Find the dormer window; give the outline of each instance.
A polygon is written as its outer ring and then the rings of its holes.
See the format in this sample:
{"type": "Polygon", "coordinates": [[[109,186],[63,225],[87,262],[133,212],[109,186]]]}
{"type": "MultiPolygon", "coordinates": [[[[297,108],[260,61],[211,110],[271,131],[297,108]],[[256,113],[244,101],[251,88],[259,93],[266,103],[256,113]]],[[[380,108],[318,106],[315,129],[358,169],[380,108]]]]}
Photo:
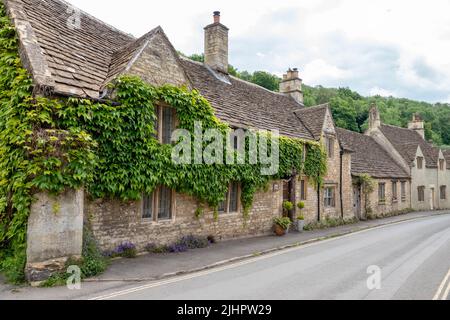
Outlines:
{"type": "Polygon", "coordinates": [[[423,169],[424,158],[422,157],[417,157],[417,168],[419,169],[423,169]]]}
{"type": "Polygon", "coordinates": [[[334,157],[334,144],[335,142],[333,137],[325,137],[325,146],[327,154],[330,159],[334,157]]]}
{"type": "Polygon", "coordinates": [[[445,169],[445,161],[444,159],[440,159],[439,162],[439,167],[441,171],[444,171],[445,169]]]}

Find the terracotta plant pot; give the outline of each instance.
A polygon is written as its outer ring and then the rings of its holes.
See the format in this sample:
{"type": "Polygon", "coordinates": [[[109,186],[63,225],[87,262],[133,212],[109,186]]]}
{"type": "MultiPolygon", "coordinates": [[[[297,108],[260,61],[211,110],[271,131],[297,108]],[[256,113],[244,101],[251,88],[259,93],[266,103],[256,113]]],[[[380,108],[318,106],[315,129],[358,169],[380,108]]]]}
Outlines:
{"type": "Polygon", "coordinates": [[[286,230],[284,229],[280,226],[276,224],[275,223],[274,230],[276,235],[278,236],[282,236],[286,235],[286,230]]]}

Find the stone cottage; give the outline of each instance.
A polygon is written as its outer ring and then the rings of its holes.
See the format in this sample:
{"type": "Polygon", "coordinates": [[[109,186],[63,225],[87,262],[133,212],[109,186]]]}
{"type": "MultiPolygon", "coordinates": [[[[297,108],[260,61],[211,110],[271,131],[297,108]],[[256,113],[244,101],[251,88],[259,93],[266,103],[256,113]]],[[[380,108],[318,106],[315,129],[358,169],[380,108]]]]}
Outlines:
{"type": "Polygon", "coordinates": [[[344,148],[343,141],[339,138],[329,105],[325,104],[320,106],[300,109],[295,112],[296,116],[304,123],[311,133],[315,140],[323,143],[328,157],[328,172],[324,179],[324,184],[323,188],[318,188],[308,183],[307,178],[302,177],[301,184],[300,193],[297,198],[305,202],[305,219],[310,222],[320,220],[326,217],[339,218],[350,218],[354,217],[352,209],[352,200],[351,195],[352,189],[351,166],[351,153],[348,149],[344,148]]]}
{"type": "Polygon", "coordinates": [[[376,105],[370,110],[369,121],[369,128],[365,134],[373,137],[378,144],[383,147],[401,168],[408,173],[411,178],[411,207],[416,210],[425,210],[446,209],[450,208],[448,193],[450,182],[448,160],[443,151],[425,140],[425,129],[424,122],[418,114],[413,115],[412,121],[408,124],[408,128],[397,127],[383,124],[380,119],[380,115],[376,105]]]}
{"type": "Polygon", "coordinates": [[[338,136],[345,149],[351,150],[351,173],[354,181],[352,193],[353,213],[359,219],[364,219],[371,214],[383,214],[390,213],[407,209],[411,207],[411,196],[410,191],[411,185],[411,181],[409,173],[396,163],[389,153],[384,149],[370,136],[338,128],[338,136]],[[359,178],[364,175],[371,176],[372,191],[368,190],[364,184],[359,178]]]}
{"type": "MultiPolygon", "coordinates": [[[[160,26],[140,38],[136,39],[59,0],[6,0],[6,7],[19,36],[21,60],[32,76],[35,94],[51,97],[81,97],[99,101],[108,97],[107,84],[120,75],[136,75],[152,85],[171,84],[196,89],[211,103],[218,118],[234,128],[248,129],[254,128],[279,130],[283,136],[323,142],[327,149],[329,170],[323,189],[316,190],[307,179],[298,173],[281,181],[273,181],[267,189],[257,193],[245,225],[240,202],[240,184],[230,183],[225,202],[219,206],[219,219],[213,219],[213,208],[206,208],[203,218],[195,218],[198,200],[160,185],[152,194],[144,195],[141,201],[127,202],[111,199],[92,200],[80,190],[67,192],[56,198],[43,194],[38,194],[29,220],[28,235],[27,269],[30,280],[39,280],[46,269],[61,266],[67,257],[80,255],[83,222],[88,221],[102,250],[112,249],[124,241],[133,241],[141,251],[149,243],[167,244],[184,235],[214,235],[217,240],[266,234],[272,232],[273,218],[282,215],[283,200],[306,201],[305,215],[310,222],[327,216],[340,217],[352,217],[351,200],[351,154],[340,145],[329,106],[321,106],[306,110],[303,105],[302,82],[297,69],[287,71],[277,93],[228,75],[228,29],[220,22],[220,12],[214,12],[214,22],[205,28],[205,63],[199,63],[179,56],[160,26]],[[65,212],[57,216],[51,213],[56,203],[65,212]]],[[[158,108],[158,138],[160,143],[170,143],[170,134],[175,129],[176,115],[170,106],[161,104],[158,108]]],[[[289,214],[294,218],[295,210],[289,214]]]]}

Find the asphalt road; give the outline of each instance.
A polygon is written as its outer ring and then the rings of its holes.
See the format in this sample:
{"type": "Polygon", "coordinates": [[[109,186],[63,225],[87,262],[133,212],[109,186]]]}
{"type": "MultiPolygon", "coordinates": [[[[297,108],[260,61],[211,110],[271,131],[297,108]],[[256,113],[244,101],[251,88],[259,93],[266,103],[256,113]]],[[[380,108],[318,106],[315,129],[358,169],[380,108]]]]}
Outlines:
{"type": "Polygon", "coordinates": [[[157,282],[111,290],[99,295],[83,298],[108,299],[204,299],[208,300],[221,299],[239,300],[302,299],[401,299],[426,299],[450,299],[450,215],[443,215],[405,222],[369,230],[292,249],[207,271],[157,282]]]}

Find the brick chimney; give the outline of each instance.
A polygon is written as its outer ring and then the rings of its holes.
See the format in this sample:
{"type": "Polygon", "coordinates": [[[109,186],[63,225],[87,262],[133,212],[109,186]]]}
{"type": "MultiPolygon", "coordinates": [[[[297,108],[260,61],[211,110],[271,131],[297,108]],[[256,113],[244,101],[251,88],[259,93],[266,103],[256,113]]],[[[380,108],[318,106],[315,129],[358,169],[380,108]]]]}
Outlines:
{"type": "Polygon", "coordinates": [[[425,133],[424,122],[421,118],[419,114],[415,113],[414,115],[413,113],[413,118],[411,122],[408,123],[408,129],[414,130],[415,131],[419,133],[424,140],[425,138],[425,133]]]}
{"type": "Polygon", "coordinates": [[[289,94],[294,100],[300,104],[303,104],[304,100],[302,89],[302,79],[299,78],[299,72],[297,68],[289,69],[286,74],[283,75],[283,79],[280,84],[280,93],[289,94]]]}
{"type": "Polygon", "coordinates": [[[369,130],[377,129],[377,128],[381,127],[381,120],[379,111],[377,106],[375,105],[377,104],[372,104],[369,113],[369,130]]]}
{"type": "Polygon", "coordinates": [[[229,29],[223,25],[220,21],[220,12],[215,10],[214,15],[214,22],[204,28],[205,32],[205,64],[212,68],[213,70],[218,71],[225,74],[228,74],[228,33],[229,29]]]}

